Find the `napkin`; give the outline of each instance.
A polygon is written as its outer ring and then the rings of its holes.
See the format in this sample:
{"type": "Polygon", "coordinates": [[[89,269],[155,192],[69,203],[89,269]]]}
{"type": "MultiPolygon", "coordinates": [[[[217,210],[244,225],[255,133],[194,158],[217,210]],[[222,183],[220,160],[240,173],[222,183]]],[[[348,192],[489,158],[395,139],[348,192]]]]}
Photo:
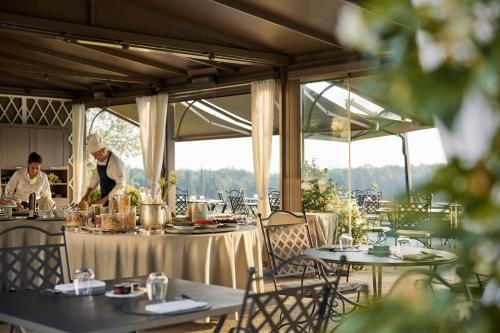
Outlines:
{"type": "Polygon", "coordinates": [[[404,260],[416,261],[432,259],[439,257],[433,254],[427,253],[421,253],[417,254],[411,254],[403,255],[402,258],[404,260]]]}
{"type": "MultiPolygon", "coordinates": [[[[105,287],[105,283],[104,281],[96,280],[89,280],[79,286],[79,289],[88,288],[103,288],[105,287]]],[[[70,292],[75,290],[75,284],[73,283],[68,283],[64,284],[60,284],[56,285],[54,289],[58,290],[62,292],[70,292]]]]}
{"type": "Polygon", "coordinates": [[[146,305],[145,310],[151,312],[162,314],[174,313],[179,312],[183,312],[189,310],[194,310],[205,307],[209,304],[206,302],[196,301],[194,300],[186,299],[184,300],[178,300],[154,304],[146,305]]]}

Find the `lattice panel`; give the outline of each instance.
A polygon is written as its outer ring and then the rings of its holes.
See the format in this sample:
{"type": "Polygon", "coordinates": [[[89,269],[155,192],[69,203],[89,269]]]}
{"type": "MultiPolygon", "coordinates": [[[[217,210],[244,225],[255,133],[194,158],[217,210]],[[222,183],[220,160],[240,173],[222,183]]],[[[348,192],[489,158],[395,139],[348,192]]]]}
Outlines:
{"type": "Polygon", "coordinates": [[[30,124],[40,125],[59,126],[65,127],[71,120],[71,105],[67,100],[39,98],[29,98],[26,103],[27,111],[27,123],[30,124]]]}
{"type": "Polygon", "coordinates": [[[187,208],[188,190],[184,191],[179,189],[176,189],[176,215],[186,215],[187,213],[187,208]]]}
{"type": "MultiPolygon", "coordinates": [[[[281,261],[297,256],[302,254],[303,251],[311,248],[309,234],[306,223],[302,224],[285,225],[275,226],[267,226],[266,231],[270,244],[272,253],[276,261],[276,265],[280,265],[281,261]]],[[[285,276],[302,275],[305,265],[311,264],[306,262],[299,262],[298,265],[287,265],[276,274],[279,276],[285,276]]],[[[308,267],[307,273],[315,273],[315,268],[313,267],[308,267]]]]}
{"type": "Polygon", "coordinates": [[[23,110],[22,106],[23,102],[21,97],[14,96],[0,95],[0,123],[17,124],[23,124],[22,110],[23,110]]]}
{"type": "Polygon", "coordinates": [[[428,222],[430,217],[429,212],[429,208],[428,204],[424,203],[410,202],[404,202],[402,203],[398,203],[397,210],[397,229],[414,230],[422,230],[424,225],[424,224],[428,222]]]}
{"type": "Polygon", "coordinates": [[[292,289],[285,295],[281,295],[276,292],[271,292],[260,294],[251,294],[246,298],[250,308],[245,332],[319,332],[328,320],[330,297],[333,298],[333,293],[327,285],[318,285],[292,289]]]}
{"type": "Polygon", "coordinates": [[[248,215],[248,210],[245,201],[244,196],[244,192],[242,191],[233,190],[229,192],[227,196],[232,210],[232,213],[237,214],[243,214],[248,215]]]}
{"type": "Polygon", "coordinates": [[[280,210],[280,192],[278,191],[270,191],[268,195],[271,212],[275,212],[280,210]]]}

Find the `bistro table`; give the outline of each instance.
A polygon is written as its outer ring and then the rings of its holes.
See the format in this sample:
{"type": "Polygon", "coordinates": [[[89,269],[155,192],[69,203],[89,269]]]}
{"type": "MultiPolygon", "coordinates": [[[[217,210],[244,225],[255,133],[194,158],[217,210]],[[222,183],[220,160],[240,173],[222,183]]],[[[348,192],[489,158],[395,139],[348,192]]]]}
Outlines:
{"type": "MultiPolygon", "coordinates": [[[[255,226],[250,225],[242,227],[236,231],[201,234],[146,234],[134,232],[128,233],[91,233],[67,230],[66,235],[71,270],[83,267],[89,267],[93,269],[98,279],[104,280],[149,274],[154,271],[164,272],[168,277],[184,279],[207,284],[219,285],[232,288],[245,289],[248,274],[248,268],[255,267],[257,276],[262,276],[262,248],[260,244],[259,231],[255,226]]],[[[253,285],[253,291],[263,291],[263,282],[261,279],[253,285]]]]}
{"type": "Polygon", "coordinates": [[[309,249],[303,252],[303,254],[330,262],[339,263],[342,255],[345,255],[347,259],[345,264],[350,265],[365,265],[372,266],[372,274],[373,292],[375,297],[380,298],[382,291],[382,266],[432,266],[435,270],[438,265],[442,265],[456,262],[457,256],[451,252],[424,248],[412,247],[402,247],[403,255],[427,253],[436,257],[420,260],[406,260],[399,257],[393,253],[397,253],[397,247],[390,247],[392,255],[385,257],[369,254],[367,245],[349,250],[341,251],[337,248],[319,248],[309,249]]]}
{"type": "MultiPolygon", "coordinates": [[[[15,325],[24,327],[38,332],[53,333],[69,332],[76,333],[108,333],[133,332],[143,329],[155,328],[187,322],[211,316],[221,316],[214,332],[218,332],[221,328],[227,314],[233,313],[240,310],[244,297],[244,291],[223,287],[176,279],[169,279],[167,299],[171,299],[187,295],[193,299],[208,302],[210,308],[206,310],[175,315],[141,315],[128,313],[122,309],[127,303],[146,299],[145,295],[138,299],[112,299],[103,295],[95,296],[73,296],[45,294],[37,290],[23,291],[0,294],[0,320],[15,325]]],[[[138,282],[144,285],[146,277],[121,279],[119,282],[138,282]]],[[[107,281],[106,289],[110,290],[116,281],[107,281]]]]}

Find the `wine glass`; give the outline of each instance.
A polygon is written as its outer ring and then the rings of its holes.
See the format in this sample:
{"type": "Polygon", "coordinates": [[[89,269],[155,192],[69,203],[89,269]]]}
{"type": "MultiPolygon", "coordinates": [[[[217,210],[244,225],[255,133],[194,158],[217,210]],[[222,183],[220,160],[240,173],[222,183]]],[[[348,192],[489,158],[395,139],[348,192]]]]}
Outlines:
{"type": "Polygon", "coordinates": [[[340,251],[343,251],[344,244],[346,248],[351,248],[353,244],[353,237],[348,233],[342,233],[340,237],[340,251]]]}
{"type": "Polygon", "coordinates": [[[154,301],[159,301],[163,302],[166,298],[168,286],[168,279],[163,272],[151,272],[146,282],[146,287],[149,300],[154,301]]]}
{"type": "Polygon", "coordinates": [[[410,246],[410,238],[406,236],[399,236],[397,240],[397,252],[399,256],[402,256],[404,251],[403,250],[403,249],[401,248],[410,246]]]}
{"type": "Polygon", "coordinates": [[[88,268],[78,268],[73,275],[73,281],[76,295],[90,295],[91,291],[91,287],[90,282],[91,281],[95,278],[95,275],[92,269],[88,268]]]}

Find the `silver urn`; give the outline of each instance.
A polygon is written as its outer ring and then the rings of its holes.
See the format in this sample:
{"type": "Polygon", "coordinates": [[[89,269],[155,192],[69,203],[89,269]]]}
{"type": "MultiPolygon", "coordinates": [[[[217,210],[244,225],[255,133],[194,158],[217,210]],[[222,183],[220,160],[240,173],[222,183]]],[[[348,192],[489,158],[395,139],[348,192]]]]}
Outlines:
{"type": "Polygon", "coordinates": [[[140,223],[143,228],[148,229],[161,229],[165,224],[165,223],[171,219],[171,213],[169,208],[164,204],[141,204],[140,223]]]}

